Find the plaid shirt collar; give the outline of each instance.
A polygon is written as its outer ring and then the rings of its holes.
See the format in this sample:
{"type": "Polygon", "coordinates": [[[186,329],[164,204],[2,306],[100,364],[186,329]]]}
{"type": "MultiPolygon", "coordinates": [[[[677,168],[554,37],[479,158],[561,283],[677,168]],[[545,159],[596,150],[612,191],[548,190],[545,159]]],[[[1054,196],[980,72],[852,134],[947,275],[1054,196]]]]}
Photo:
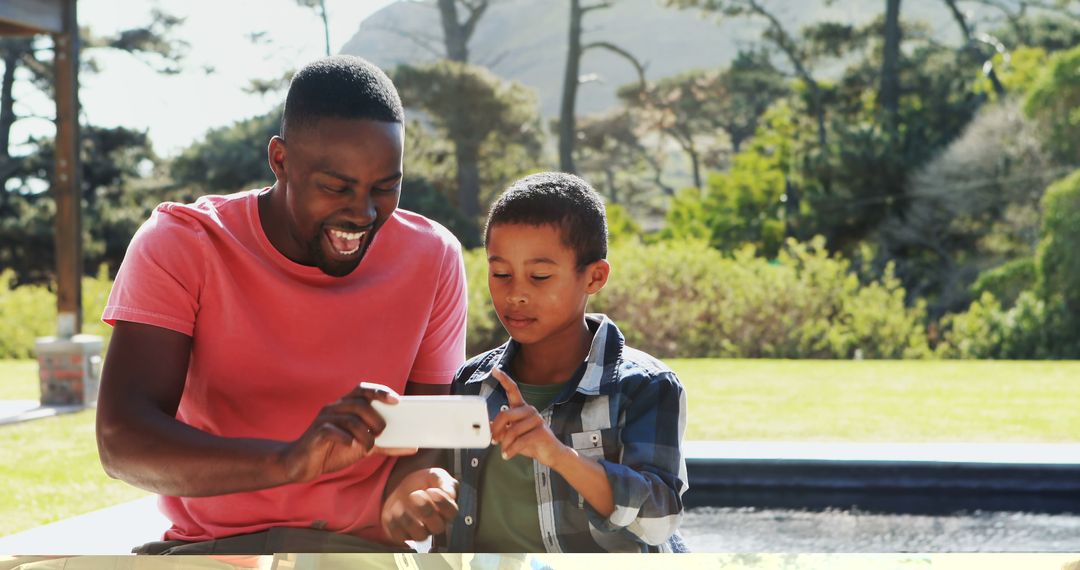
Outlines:
{"type": "MultiPolygon", "coordinates": [[[[621,358],[625,340],[618,328],[605,314],[590,313],[585,315],[586,323],[593,334],[593,338],[587,358],[586,370],[574,391],[590,396],[598,395],[616,383],[617,368],[616,363],[621,358]]],[[[475,370],[466,383],[486,382],[492,390],[499,387],[499,383],[491,374],[492,369],[499,368],[505,371],[509,370],[509,365],[521,345],[512,338],[492,352],[492,361],[483,364],[475,370]]],[[[566,391],[557,398],[556,403],[564,403],[573,392],[566,391]]]]}

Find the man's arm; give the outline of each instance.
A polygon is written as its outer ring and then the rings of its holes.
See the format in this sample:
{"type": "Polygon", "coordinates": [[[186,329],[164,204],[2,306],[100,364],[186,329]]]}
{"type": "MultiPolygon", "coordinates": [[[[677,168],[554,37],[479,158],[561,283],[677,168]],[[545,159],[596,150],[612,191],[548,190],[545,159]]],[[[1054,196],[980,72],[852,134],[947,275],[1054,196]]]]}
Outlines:
{"type": "Polygon", "coordinates": [[[372,399],[397,400],[391,390],[370,385],[361,385],[337,402],[323,408],[305,433],[295,442],[245,438],[223,438],[199,430],[175,419],[185,383],[192,341],[188,335],[151,325],[120,321],[116,322],[102,375],[97,412],[97,436],[100,458],[107,474],[144,489],[169,496],[206,496],[262,489],[311,479],[345,467],[367,455],[384,423],[368,402],[372,399]]]}

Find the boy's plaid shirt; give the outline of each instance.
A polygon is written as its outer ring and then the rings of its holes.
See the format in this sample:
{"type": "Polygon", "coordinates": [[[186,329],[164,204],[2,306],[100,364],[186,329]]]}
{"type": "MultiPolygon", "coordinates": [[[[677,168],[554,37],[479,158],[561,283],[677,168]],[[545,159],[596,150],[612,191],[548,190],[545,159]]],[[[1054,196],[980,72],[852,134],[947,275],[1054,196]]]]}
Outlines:
{"type": "MultiPolygon", "coordinates": [[[[686,464],[680,447],[686,424],[686,395],[674,371],[646,353],[624,346],[624,337],[612,321],[602,314],[585,315],[594,336],[583,376],[577,385],[568,385],[551,406],[541,412],[554,434],[580,454],[598,459],[612,487],[616,511],[604,519],[562,477],[537,461],[533,461],[542,538],[548,552],[671,552],[685,549],[676,532],[683,512],[682,494],[688,489],[686,464]]],[[[457,500],[460,512],[444,536],[437,538],[435,547],[457,552],[472,552],[477,521],[479,480],[492,447],[481,449],[454,450],[448,453],[449,468],[460,483],[457,500]]],[[[480,395],[487,399],[489,417],[493,419],[507,404],[506,394],[489,372],[496,366],[505,371],[519,345],[512,341],[468,361],[455,377],[454,394],[480,395]]]]}

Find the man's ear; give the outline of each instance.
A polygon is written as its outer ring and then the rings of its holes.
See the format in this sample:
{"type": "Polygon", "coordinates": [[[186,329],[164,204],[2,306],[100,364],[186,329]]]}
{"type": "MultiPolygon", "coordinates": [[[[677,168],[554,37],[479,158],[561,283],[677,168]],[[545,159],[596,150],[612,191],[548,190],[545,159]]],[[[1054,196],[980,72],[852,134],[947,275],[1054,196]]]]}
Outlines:
{"type": "Polygon", "coordinates": [[[587,285],[586,290],[589,295],[599,292],[605,285],[608,279],[611,267],[609,263],[606,259],[602,259],[588,265],[585,270],[587,278],[587,285]]]}
{"type": "Polygon", "coordinates": [[[286,148],[284,139],[276,135],[270,139],[268,147],[268,161],[278,183],[283,184],[287,182],[287,177],[285,165],[286,148]]]}

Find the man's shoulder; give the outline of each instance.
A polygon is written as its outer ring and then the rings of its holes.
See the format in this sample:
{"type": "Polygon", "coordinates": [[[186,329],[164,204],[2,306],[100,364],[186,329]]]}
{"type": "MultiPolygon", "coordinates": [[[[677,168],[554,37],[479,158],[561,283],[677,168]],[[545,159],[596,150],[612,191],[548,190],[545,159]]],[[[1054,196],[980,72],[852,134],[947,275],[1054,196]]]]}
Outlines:
{"type": "Polygon", "coordinates": [[[150,218],[144,226],[143,230],[157,233],[175,234],[192,233],[205,233],[237,223],[247,221],[247,209],[252,206],[251,201],[257,200],[257,191],[245,191],[227,195],[208,195],[199,197],[194,203],[164,202],[155,207],[150,218]]]}
{"type": "Polygon", "coordinates": [[[425,246],[440,250],[450,249],[460,251],[461,245],[456,236],[440,223],[425,216],[411,211],[399,208],[394,211],[393,217],[396,223],[409,240],[409,247],[425,246]]]}

